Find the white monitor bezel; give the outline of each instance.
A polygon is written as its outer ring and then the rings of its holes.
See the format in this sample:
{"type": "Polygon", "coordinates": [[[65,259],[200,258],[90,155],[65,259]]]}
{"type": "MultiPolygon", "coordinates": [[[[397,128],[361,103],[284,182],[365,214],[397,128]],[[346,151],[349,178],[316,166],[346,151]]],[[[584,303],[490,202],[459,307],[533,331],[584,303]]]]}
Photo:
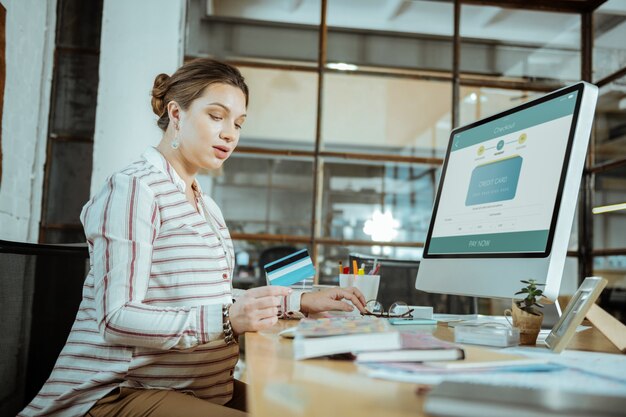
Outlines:
{"type": "Polygon", "coordinates": [[[578,120],[579,112],[583,96],[584,83],[579,83],[551,93],[513,108],[467,125],[454,129],[451,133],[438,187],[423,253],[423,258],[534,258],[544,258],[550,255],[556,227],[558,215],[561,204],[564,186],[567,173],[578,120]],[[532,107],[571,93],[578,92],[569,133],[566,149],[563,159],[559,183],[557,189],[555,203],[553,208],[546,246],[544,252],[490,252],[435,254],[429,253],[430,244],[442,192],[445,182],[447,168],[451,152],[452,140],[457,134],[525,110],[532,107]]]}
{"type": "MultiPolygon", "coordinates": [[[[552,238],[548,240],[547,250],[543,253],[435,254],[428,254],[426,250],[430,242],[437,206],[434,206],[423,257],[417,276],[415,285],[416,289],[429,292],[485,297],[511,298],[521,285],[519,280],[532,278],[541,283],[545,283],[544,294],[549,298],[555,300],[559,293],[578,196],[593,120],[598,93],[598,87],[587,83],[580,82],[571,86],[565,87],[538,99],[466,126],[454,130],[451,135],[481,123],[492,120],[573,91],[579,90],[575,112],[575,119],[570,130],[567,163],[561,176],[559,187],[560,200],[559,206],[554,209],[551,230],[552,238]]],[[[439,201],[445,173],[445,164],[435,202],[439,201]]],[[[449,144],[446,156],[446,165],[449,157],[450,148],[449,144]]]]}

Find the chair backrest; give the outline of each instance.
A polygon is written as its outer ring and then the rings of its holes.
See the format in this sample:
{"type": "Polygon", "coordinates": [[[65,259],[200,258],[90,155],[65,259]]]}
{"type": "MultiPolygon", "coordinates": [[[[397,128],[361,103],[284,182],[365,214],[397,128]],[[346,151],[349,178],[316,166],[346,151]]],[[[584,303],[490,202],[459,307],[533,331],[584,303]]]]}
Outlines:
{"type": "Polygon", "coordinates": [[[0,384],[0,397],[9,400],[0,404],[0,415],[15,415],[35,396],[49,375],[68,336],[82,298],[82,287],[89,266],[87,244],[66,245],[30,244],[0,240],[0,328],[0,332],[3,336],[0,352],[0,364],[3,370],[8,370],[0,384]]]}

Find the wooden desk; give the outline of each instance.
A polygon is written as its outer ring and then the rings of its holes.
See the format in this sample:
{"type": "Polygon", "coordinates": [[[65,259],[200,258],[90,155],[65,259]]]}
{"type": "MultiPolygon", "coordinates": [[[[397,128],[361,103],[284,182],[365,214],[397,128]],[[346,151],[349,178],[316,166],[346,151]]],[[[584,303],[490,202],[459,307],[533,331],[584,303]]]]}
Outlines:
{"type": "MultiPolygon", "coordinates": [[[[422,412],[425,395],[416,395],[418,385],[405,383],[372,379],[359,372],[353,362],[322,359],[317,360],[293,361],[292,341],[280,338],[277,333],[283,329],[297,324],[297,322],[281,320],[273,329],[260,333],[249,333],[245,335],[246,355],[246,381],[249,385],[248,398],[250,414],[255,417],[298,416],[338,416],[345,417],[390,416],[425,416],[422,412]]],[[[590,329],[575,335],[569,347],[571,349],[619,353],[607,338],[595,329],[590,329]]],[[[445,340],[452,340],[453,333],[450,328],[438,326],[434,333],[438,337],[445,340]]]]}

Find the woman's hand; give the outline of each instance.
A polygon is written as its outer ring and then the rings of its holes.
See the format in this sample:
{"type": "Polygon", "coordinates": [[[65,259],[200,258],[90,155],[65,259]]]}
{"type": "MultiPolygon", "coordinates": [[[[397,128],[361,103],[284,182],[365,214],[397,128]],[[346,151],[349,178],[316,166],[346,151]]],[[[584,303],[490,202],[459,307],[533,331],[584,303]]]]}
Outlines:
{"type": "Polygon", "coordinates": [[[307,314],[316,313],[330,310],[351,311],[355,310],[350,304],[340,300],[345,299],[351,301],[354,306],[361,312],[365,312],[365,307],[366,301],[361,291],[354,287],[341,288],[337,287],[315,292],[304,293],[301,297],[301,312],[307,314]]]}
{"type": "Polygon", "coordinates": [[[265,286],[247,290],[243,296],[239,297],[235,303],[230,307],[229,314],[232,328],[235,334],[241,334],[245,332],[263,330],[271,327],[278,322],[278,308],[281,304],[283,298],[293,291],[287,287],[275,286],[265,286]]]}

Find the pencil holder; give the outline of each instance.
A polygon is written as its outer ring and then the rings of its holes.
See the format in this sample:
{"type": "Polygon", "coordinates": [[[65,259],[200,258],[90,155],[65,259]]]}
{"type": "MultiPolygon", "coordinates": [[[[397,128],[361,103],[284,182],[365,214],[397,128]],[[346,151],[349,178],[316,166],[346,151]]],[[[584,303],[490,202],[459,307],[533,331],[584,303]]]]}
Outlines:
{"type": "Polygon", "coordinates": [[[361,291],[367,301],[376,300],[380,281],[380,275],[364,275],[344,274],[340,274],[339,279],[340,287],[355,287],[361,291]]]}

